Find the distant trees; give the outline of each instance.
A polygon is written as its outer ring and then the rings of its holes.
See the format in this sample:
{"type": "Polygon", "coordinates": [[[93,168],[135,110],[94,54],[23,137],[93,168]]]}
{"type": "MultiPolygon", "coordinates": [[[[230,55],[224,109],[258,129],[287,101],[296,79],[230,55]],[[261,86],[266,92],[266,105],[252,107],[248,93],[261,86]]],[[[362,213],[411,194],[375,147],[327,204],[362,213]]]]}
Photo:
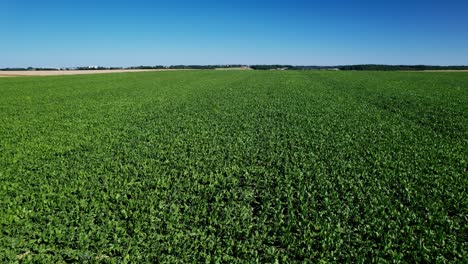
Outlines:
{"type": "Polygon", "coordinates": [[[336,67],[334,66],[301,66],[285,65],[276,64],[272,65],[252,65],[249,67],[255,70],[319,70],[336,69],[336,67]]]}
{"type": "Polygon", "coordinates": [[[211,69],[228,68],[239,68],[243,66],[244,65],[236,65],[232,64],[234,65],[174,65],[167,67],[170,69],[211,69]]]}
{"type": "Polygon", "coordinates": [[[217,66],[209,65],[174,65],[167,67],[170,69],[215,69],[216,67],[217,66]]]}
{"type": "Polygon", "coordinates": [[[167,68],[166,66],[158,65],[154,66],[138,66],[125,68],[128,69],[163,69],[167,68]]]}
{"type": "MultiPolygon", "coordinates": [[[[248,67],[255,70],[332,70],[355,71],[413,71],[436,70],[468,70],[468,66],[442,66],[420,65],[383,65],[375,64],[353,65],[331,66],[297,66],[276,64],[272,65],[251,65],[249,66],[237,64],[230,65],[177,65],[165,66],[161,65],[149,66],[134,66],[125,68],[123,67],[111,67],[93,66],[70,68],[64,68],[67,70],[104,70],[127,69],[196,69],[201,70],[205,69],[234,68],[241,68],[248,67]]],[[[64,70],[65,69],[50,68],[41,68],[30,67],[26,68],[6,68],[0,69],[0,71],[33,71],[40,70],[44,71],[49,70],[64,70]]]]}
{"type": "Polygon", "coordinates": [[[48,71],[59,70],[56,68],[39,68],[30,67],[26,68],[4,68],[0,69],[0,71],[48,71]]]}
{"type": "Polygon", "coordinates": [[[27,68],[2,68],[4,69],[0,69],[2,71],[26,71],[30,69],[27,68]]]}
{"type": "Polygon", "coordinates": [[[156,66],[145,66],[129,67],[126,69],[208,69],[227,68],[239,68],[243,66],[241,65],[176,65],[166,66],[158,65],[156,66]]]}
{"type": "Polygon", "coordinates": [[[124,69],[121,67],[111,67],[95,66],[91,66],[93,67],[87,66],[89,67],[76,67],[75,70],[107,70],[124,69]]]}
{"type": "Polygon", "coordinates": [[[289,70],[298,69],[294,66],[290,65],[252,65],[249,67],[255,70],[275,70],[279,69],[284,70],[289,70]]]}
{"type": "Polygon", "coordinates": [[[468,70],[468,66],[441,66],[419,65],[375,65],[369,64],[371,65],[353,65],[337,66],[337,68],[341,70],[368,71],[414,71],[435,70],[468,70]]]}

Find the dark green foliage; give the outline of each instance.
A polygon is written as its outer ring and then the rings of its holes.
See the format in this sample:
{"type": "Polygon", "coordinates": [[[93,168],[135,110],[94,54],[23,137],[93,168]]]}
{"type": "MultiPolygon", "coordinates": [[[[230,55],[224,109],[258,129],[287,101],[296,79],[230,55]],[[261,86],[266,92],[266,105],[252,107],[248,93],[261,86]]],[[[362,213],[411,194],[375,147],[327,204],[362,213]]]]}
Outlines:
{"type": "MultiPolygon", "coordinates": [[[[71,70],[87,70],[91,71],[96,70],[110,70],[125,69],[121,67],[105,67],[101,66],[93,67],[86,66],[84,67],[77,67],[74,69],[71,70]]],[[[154,68],[150,66],[152,68],[143,68],[146,66],[139,66],[141,67],[137,67],[127,68],[130,69],[160,69],[158,68],[154,68]]]]}
{"type": "Polygon", "coordinates": [[[155,65],[157,66],[141,66],[129,67],[126,69],[165,69],[168,67],[160,65],[155,65]]]}
{"type": "Polygon", "coordinates": [[[297,262],[316,263],[322,262],[356,263],[383,262],[435,263],[467,261],[467,234],[468,74],[464,73],[406,73],[295,71],[183,71],[74,76],[14,78],[0,78],[0,262],[54,263],[59,262],[176,262],[275,263],[297,262]]]}
{"type": "Polygon", "coordinates": [[[241,65],[172,65],[167,68],[169,69],[199,69],[199,70],[203,69],[207,70],[207,69],[226,68],[238,68],[243,66],[241,65]]]}
{"type": "Polygon", "coordinates": [[[468,66],[442,66],[420,65],[375,65],[369,64],[371,65],[354,65],[338,66],[337,68],[341,70],[346,70],[367,71],[414,71],[437,70],[468,70],[468,66]]]}
{"type": "Polygon", "coordinates": [[[0,69],[0,71],[37,71],[54,71],[58,69],[56,68],[37,68],[29,67],[27,68],[4,68],[0,69]]]}
{"type": "Polygon", "coordinates": [[[252,65],[249,67],[255,70],[267,70],[284,69],[294,69],[294,66],[290,65],[252,65]]]}

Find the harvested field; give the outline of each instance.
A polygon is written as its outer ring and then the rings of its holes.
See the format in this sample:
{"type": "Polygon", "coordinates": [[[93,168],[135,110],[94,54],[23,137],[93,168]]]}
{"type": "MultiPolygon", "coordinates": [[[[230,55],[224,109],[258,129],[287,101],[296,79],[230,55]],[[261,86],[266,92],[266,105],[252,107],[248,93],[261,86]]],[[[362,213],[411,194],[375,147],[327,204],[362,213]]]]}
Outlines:
{"type": "Polygon", "coordinates": [[[61,71],[57,70],[57,71],[6,71],[0,71],[0,77],[16,77],[37,76],[47,76],[70,75],[94,74],[116,73],[135,72],[163,71],[175,71],[180,69],[132,69],[134,70],[128,69],[129,70],[122,69],[124,70],[72,70],[66,71],[68,70],[61,71]]]}

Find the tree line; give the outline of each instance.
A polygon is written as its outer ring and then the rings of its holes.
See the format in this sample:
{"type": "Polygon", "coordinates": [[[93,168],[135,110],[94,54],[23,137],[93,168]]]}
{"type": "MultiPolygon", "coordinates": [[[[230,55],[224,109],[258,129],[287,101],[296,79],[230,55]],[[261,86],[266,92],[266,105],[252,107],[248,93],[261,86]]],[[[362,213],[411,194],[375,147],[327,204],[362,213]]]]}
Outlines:
{"type": "Polygon", "coordinates": [[[32,71],[39,70],[43,71],[60,70],[104,70],[127,69],[193,69],[206,70],[224,68],[250,68],[254,70],[331,70],[354,71],[414,71],[437,70],[468,70],[468,66],[442,66],[420,65],[382,65],[376,64],[354,65],[330,66],[300,66],[276,64],[270,65],[248,65],[235,64],[231,65],[180,65],[162,66],[164,65],[146,66],[118,67],[85,67],[63,68],[37,68],[33,67],[23,68],[2,68],[0,71],[32,71]]]}
{"type": "Polygon", "coordinates": [[[371,64],[369,65],[353,65],[337,66],[338,70],[343,70],[366,71],[415,71],[436,70],[468,70],[468,66],[442,66],[420,65],[375,65],[371,64]]]}

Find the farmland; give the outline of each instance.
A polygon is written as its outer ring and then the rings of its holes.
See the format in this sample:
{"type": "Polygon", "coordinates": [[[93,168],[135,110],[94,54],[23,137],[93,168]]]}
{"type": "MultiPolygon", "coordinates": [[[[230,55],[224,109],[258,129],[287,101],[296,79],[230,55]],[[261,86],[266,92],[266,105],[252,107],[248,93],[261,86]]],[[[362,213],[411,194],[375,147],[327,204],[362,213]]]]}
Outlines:
{"type": "Polygon", "coordinates": [[[287,71],[187,71],[183,72],[149,72],[94,75],[0,78],[0,262],[34,262],[44,263],[67,262],[167,262],[176,263],[199,262],[250,263],[319,262],[466,262],[468,257],[468,179],[467,175],[468,135],[468,73],[363,72],[287,71]]]}
{"type": "Polygon", "coordinates": [[[138,72],[161,71],[165,71],[176,70],[174,69],[116,69],[112,70],[7,70],[9,71],[4,70],[0,70],[0,77],[12,77],[35,76],[50,76],[71,75],[94,74],[113,73],[119,73],[138,72]]]}

